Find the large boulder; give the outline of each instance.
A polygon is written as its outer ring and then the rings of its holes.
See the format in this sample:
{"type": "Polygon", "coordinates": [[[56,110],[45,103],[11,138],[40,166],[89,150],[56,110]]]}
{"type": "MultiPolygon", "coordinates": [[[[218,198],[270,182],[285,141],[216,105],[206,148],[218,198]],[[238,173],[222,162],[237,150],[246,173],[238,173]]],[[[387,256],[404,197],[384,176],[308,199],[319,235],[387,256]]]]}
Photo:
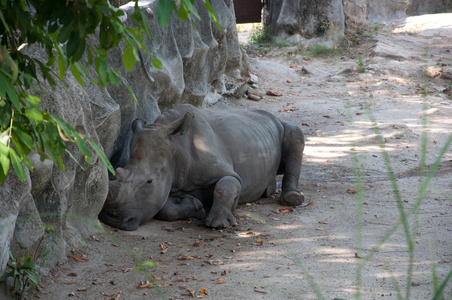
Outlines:
{"type": "Polygon", "coordinates": [[[266,13],[269,16],[264,19],[264,25],[268,26],[271,35],[282,37],[290,41],[301,41],[311,43],[318,43],[327,45],[337,44],[338,40],[344,35],[344,28],[349,24],[377,22],[382,23],[414,15],[437,13],[450,9],[452,0],[432,0],[428,1],[418,0],[309,0],[282,0],[280,1],[270,1],[266,13]]]}
{"type": "MultiPolygon", "coordinates": [[[[204,21],[195,21],[198,34],[188,21],[183,23],[175,16],[165,30],[158,26],[155,14],[157,4],[157,0],[141,2],[141,8],[147,17],[151,28],[153,39],[146,39],[144,43],[154,57],[162,61],[163,69],[156,69],[148,56],[142,53],[142,61],[136,64],[131,72],[126,72],[121,61],[123,45],[110,52],[110,65],[120,71],[138,99],[138,103],[134,102],[126,86],[109,86],[106,90],[87,81],[82,88],[72,75],[68,75],[64,82],[59,82],[54,90],[34,91],[43,99],[42,108],[63,118],[79,132],[89,137],[103,149],[115,167],[123,165],[128,161],[128,144],[132,135],[131,122],[138,117],[152,123],[162,111],[181,103],[189,103],[199,106],[215,102],[232,86],[242,84],[249,75],[242,65],[246,66],[246,58],[241,51],[237,35],[232,0],[213,1],[212,5],[222,30],[218,30],[210,21],[201,0],[196,0],[194,4],[204,21]]],[[[10,249],[17,255],[31,254],[34,258],[52,263],[65,260],[68,247],[80,245],[84,239],[94,233],[98,224],[97,216],[103,205],[107,194],[109,176],[106,167],[95,154],[93,165],[84,164],[84,157],[75,145],[68,145],[69,153],[64,156],[65,171],[49,161],[40,162],[38,155],[29,155],[35,167],[26,182],[21,182],[12,171],[0,188],[0,275],[5,271],[10,249]]],[[[133,12],[133,5],[120,6],[127,14],[123,21],[128,26],[134,26],[129,17],[133,12]]],[[[41,48],[28,49],[29,54],[45,60],[47,55],[41,48]]]]}
{"type": "Polygon", "coordinates": [[[270,34],[283,37],[288,40],[294,41],[307,40],[314,40],[317,42],[330,43],[341,38],[344,34],[344,16],[342,0],[283,0],[281,1],[270,1],[269,12],[268,25],[270,29],[270,34]]]}

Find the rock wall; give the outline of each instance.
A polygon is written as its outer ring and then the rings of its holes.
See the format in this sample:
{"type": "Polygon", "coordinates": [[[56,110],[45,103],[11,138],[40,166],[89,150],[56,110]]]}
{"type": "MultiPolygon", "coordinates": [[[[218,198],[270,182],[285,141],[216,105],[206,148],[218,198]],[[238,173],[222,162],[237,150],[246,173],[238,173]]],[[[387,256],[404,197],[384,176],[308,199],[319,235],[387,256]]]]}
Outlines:
{"type": "Polygon", "coordinates": [[[410,16],[431,13],[439,13],[452,9],[452,0],[431,0],[429,1],[417,0],[309,0],[282,0],[278,1],[270,1],[268,9],[268,17],[265,21],[265,25],[269,26],[271,35],[283,37],[287,40],[312,42],[330,45],[336,40],[340,39],[344,34],[344,29],[347,25],[347,20],[354,22],[378,22],[382,23],[410,16]]]}
{"type": "MultiPolygon", "coordinates": [[[[155,14],[157,1],[141,1],[141,7],[147,16],[153,35],[153,40],[146,39],[144,43],[153,55],[163,63],[163,69],[156,69],[149,58],[144,54],[142,63],[136,63],[132,72],[126,72],[122,65],[122,46],[110,52],[110,65],[120,70],[136,95],[139,103],[134,102],[126,86],[109,86],[106,90],[86,81],[82,88],[70,74],[64,82],[59,82],[55,90],[46,94],[36,90],[43,100],[42,108],[63,118],[81,133],[92,138],[107,153],[115,167],[124,165],[128,159],[128,144],[132,135],[130,124],[137,116],[151,123],[163,111],[180,103],[190,103],[200,106],[217,101],[232,86],[240,85],[249,75],[248,70],[241,67],[247,64],[238,42],[232,0],[211,1],[223,31],[219,31],[210,21],[201,0],[196,0],[195,5],[204,21],[195,21],[199,36],[188,22],[182,22],[175,16],[165,30],[159,28],[155,14]]],[[[108,190],[108,175],[106,167],[95,155],[93,165],[83,163],[84,159],[76,147],[70,144],[68,148],[75,160],[68,153],[64,158],[66,170],[61,170],[50,161],[40,162],[38,155],[29,155],[36,167],[24,184],[11,172],[7,179],[0,187],[0,275],[6,268],[10,248],[19,256],[29,254],[51,264],[65,260],[68,247],[80,245],[85,237],[93,234],[98,223],[97,216],[103,205],[108,190]],[[43,224],[54,227],[49,234],[44,232],[43,224]]],[[[44,50],[37,49],[27,49],[31,55],[46,57],[44,50]]],[[[127,5],[120,7],[130,16],[133,12],[133,5],[127,5]]],[[[134,26],[126,16],[124,20],[127,26],[134,26]]]]}

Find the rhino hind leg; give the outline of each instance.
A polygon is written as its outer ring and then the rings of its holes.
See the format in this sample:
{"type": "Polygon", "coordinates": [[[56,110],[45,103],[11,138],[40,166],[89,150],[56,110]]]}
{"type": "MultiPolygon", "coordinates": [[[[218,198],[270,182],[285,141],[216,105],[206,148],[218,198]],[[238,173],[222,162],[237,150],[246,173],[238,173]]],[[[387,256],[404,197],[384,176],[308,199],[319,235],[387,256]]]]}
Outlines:
{"type": "Polygon", "coordinates": [[[274,180],[267,188],[264,192],[262,196],[263,198],[267,198],[274,194],[276,190],[276,180],[274,180]]]}
{"type": "Polygon", "coordinates": [[[283,122],[284,129],[284,133],[282,149],[282,158],[281,162],[280,173],[284,175],[282,185],[281,203],[284,205],[293,206],[301,205],[304,201],[304,195],[298,188],[298,182],[300,174],[304,147],[304,135],[300,128],[283,122]]]}
{"type": "Polygon", "coordinates": [[[171,221],[182,220],[190,218],[203,219],[205,216],[205,211],[202,204],[200,200],[190,195],[183,195],[179,197],[169,197],[165,204],[155,216],[154,218],[165,221],[171,221]]]}

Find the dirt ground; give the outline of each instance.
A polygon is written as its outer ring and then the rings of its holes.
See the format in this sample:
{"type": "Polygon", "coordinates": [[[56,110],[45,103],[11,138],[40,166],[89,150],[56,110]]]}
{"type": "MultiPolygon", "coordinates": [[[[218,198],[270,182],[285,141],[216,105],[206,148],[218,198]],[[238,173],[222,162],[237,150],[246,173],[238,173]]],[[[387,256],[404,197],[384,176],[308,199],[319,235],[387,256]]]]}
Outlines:
{"type": "MultiPolygon", "coordinates": [[[[307,200],[301,207],[282,207],[277,200],[270,198],[239,206],[235,212],[239,225],[225,230],[213,230],[205,227],[202,221],[195,220],[174,222],[151,221],[132,233],[107,228],[111,235],[99,234],[86,241],[86,246],[73,251],[67,262],[51,270],[41,281],[36,297],[43,299],[189,299],[193,298],[224,299],[352,299],[359,290],[362,299],[397,299],[398,290],[405,297],[408,286],[410,290],[409,299],[432,299],[434,285],[440,285],[452,268],[452,145],[441,152],[452,133],[452,85],[445,72],[452,64],[452,14],[416,17],[386,25],[372,42],[362,46],[364,73],[355,72],[359,61],[357,54],[329,57],[317,57],[298,53],[295,47],[273,49],[264,58],[249,52],[251,68],[259,80],[249,92],[264,97],[259,101],[231,98],[224,100],[228,105],[245,109],[259,108],[272,112],[287,122],[300,126],[306,134],[305,158],[300,183],[307,200]],[[150,282],[143,272],[133,272],[136,262],[130,251],[145,261],[153,261],[157,266],[148,269],[155,283],[150,282]],[[410,256],[399,207],[403,207],[412,234],[413,260],[409,277],[410,256]],[[441,162],[421,198],[419,191],[438,156],[441,162]],[[390,182],[387,161],[396,181],[390,182]],[[408,214],[420,203],[418,215],[408,214]],[[429,70],[430,78],[422,75],[427,66],[429,70]],[[428,150],[424,157],[422,150],[423,142],[428,150]],[[393,189],[399,192],[399,203],[393,189]],[[419,168],[425,160],[426,169],[419,168]]],[[[445,299],[452,298],[452,281],[445,288],[445,299]]]]}

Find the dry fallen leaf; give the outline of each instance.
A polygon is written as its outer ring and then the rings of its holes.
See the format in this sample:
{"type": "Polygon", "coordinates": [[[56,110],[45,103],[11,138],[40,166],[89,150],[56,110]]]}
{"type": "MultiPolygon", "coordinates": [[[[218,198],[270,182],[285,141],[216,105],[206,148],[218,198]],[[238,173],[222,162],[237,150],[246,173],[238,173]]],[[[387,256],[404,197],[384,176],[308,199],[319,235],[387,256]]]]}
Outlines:
{"type": "Polygon", "coordinates": [[[194,298],[195,296],[195,291],[187,289],[187,290],[180,295],[185,296],[190,296],[194,298]]]}
{"type": "Polygon", "coordinates": [[[281,92],[277,91],[273,92],[275,91],[266,91],[266,94],[272,96],[282,96],[283,94],[281,92]]]}
{"type": "Polygon", "coordinates": [[[82,258],[70,255],[67,256],[71,258],[72,258],[80,262],[86,262],[89,260],[86,258],[82,258]]]}
{"type": "Polygon", "coordinates": [[[375,264],[374,267],[380,267],[385,265],[382,263],[377,263],[379,264],[375,264]]]}
{"type": "Polygon", "coordinates": [[[260,238],[258,238],[257,243],[262,244],[263,244],[263,240],[260,238]]]}
{"type": "Polygon", "coordinates": [[[331,119],[332,117],[328,115],[326,115],[322,117],[326,118],[331,119]]]}
{"type": "Polygon", "coordinates": [[[157,286],[155,283],[150,283],[150,282],[146,280],[147,281],[141,281],[140,284],[135,288],[138,289],[149,288],[153,288],[157,286]]]}
{"type": "Polygon", "coordinates": [[[215,282],[218,284],[223,284],[227,282],[223,280],[219,280],[215,282]]]}
{"type": "Polygon", "coordinates": [[[357,193],[357,190],[353,189],[347,189],[347,191],[346,192],[350,194],[354,194],[357,193]]]}
{"type": "Polygon", "coordinates": [[[86,291],[89,289],[86,287],[80,287],[82,288],[78,288],[77,291],[86,291]]]}
{"type": "Polygon", "coordinates": [[[315,229],[321,231],[325,230],[329,230],[329,227],[325,227],[327,228],[317,228],[315,229]]]}
{"type": "Polygon", "coordinates": [[[267,292],[256,288],[255,287],[254,291],[260,293],[267,294],[267,292]]]}
{"type": "Polygon", "coordinates": [[[196,247],[200,246],[201,245],[203,241],[201,240],[192,244],[191,245],[191,246],[196,247]]]}
{"type": "Polygon", "coordinates": [[[178,258],[178,260],[189,260],[193,259],[193,257],[186,255],[179,255],[178,258]]]}
{"type": "Polygon", "coordinates": [[[314,202],[309,202],[309,203],[304,206],[306,207],[314,204],[314,202]]]}
{"type": "Polygon", "coordinates": [[[159,262],[156,261],[156,262],[153,263],[158,267],[163,268],[169,268],[169,266],[164,265],[160,265],[159,262]]]}
{"type": "Polygon", "coordinates": [[[220,260],[208,260],[204,261],[211,265],[223,265],[224,263],[220,260]]]}
{"type": "Polygon", "coordinates": [[[77,277],[78,275],[79,274],[73,273],[68,273],[67,276],[77,277]]]}
{"type": "Polygon", "coordinates": [[[282,214],[291,213],[295,211],[294,208],[290,207],[280,207],[282,208],[277,208],[276,212],[280,214],[282,214]]]}
{"type": "Polygon", "coordinates": [[[318,221],[318,223],[323,224],[329,224],[326,222],[322,221],[318,221]]]}

